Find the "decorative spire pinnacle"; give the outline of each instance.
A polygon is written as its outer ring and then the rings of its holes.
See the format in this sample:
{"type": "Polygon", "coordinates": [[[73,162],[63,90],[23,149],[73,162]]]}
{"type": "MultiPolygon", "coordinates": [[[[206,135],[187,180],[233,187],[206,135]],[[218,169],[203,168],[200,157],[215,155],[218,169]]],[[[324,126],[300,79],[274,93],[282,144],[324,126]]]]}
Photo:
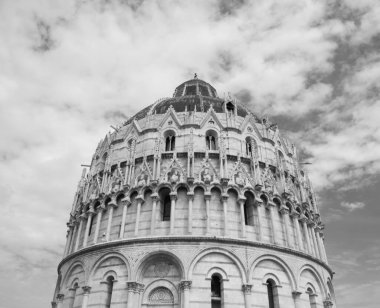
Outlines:
{"type": "Polygon", "coordinates": [[[194,79],[198,79],[197,73],[194,74],[194,79]]]}

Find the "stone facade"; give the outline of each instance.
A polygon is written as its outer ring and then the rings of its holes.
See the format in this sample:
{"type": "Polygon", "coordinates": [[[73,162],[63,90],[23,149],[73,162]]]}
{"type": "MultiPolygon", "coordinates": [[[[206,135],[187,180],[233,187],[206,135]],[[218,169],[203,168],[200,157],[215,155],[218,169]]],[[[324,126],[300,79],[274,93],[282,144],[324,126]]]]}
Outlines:
{"type": "Polygon", "coordinates": [[[94,307],[183,307],[251,307],[334,307],[335,301],[332,280],[333,273],[328,265],[323,240],[323,229],[314,193],[309,180],[298,161],[296,149],[267,118],[260,119],[230,97],[219,98],[211,85],[195,78],[177,86],[173,98],[162,99],[135,115],[100,142],[92,159],[91,167],[82,174],[68,224],[67,242],[63,258],[58,267],[58,280],[52,305],[59,308],[94,307]]]}

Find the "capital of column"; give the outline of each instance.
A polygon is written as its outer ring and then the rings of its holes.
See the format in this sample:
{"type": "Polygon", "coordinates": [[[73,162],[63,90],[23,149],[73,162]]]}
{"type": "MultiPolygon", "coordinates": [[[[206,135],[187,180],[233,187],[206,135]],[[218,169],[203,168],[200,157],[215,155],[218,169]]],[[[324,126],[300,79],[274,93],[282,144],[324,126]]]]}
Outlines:
{"type": "Polygon", "coordinates": [[[107,205],[109,207],[114,207],[116,208],[118,206],[116,200],[116,195],[114,195],[111,200],[107,205]]]}
{"type": "Polygon", "coordinates": [[[299,218],[299,222],[300,221],[303,223],[308,221],[307,217],[303,214],[301,214],[299,218]]]}
{"type": "Polygon", "coordinates": [[[181,290],[189,290],[191,289],[192,281],[181,281],[179,284],[180,291],[181,290]]]}
{"type": "Polygon", "coordinates": [[[266,204],[266,206],[267,208],[274,207],[277,205],[273,202],[272,201],[268,201],[266,204]]]}
{"type": "Polygon", "coordinates": [[[60,302],[63,301],[64,298],[64,294],[58,293],[60,294],[57,294],[56,298],[58,299],[56,300],[60,302]]]}
{"type": "Polygon", "coordinates": [[[245,203],[246,199],[247,198],[243,196],[239,196],[238,198],[238,202],[241,203],[245,203]]]}
{"type": "Polygon", "coordinates": [[[137,197],[136,195],[136,200],[137,202],[141,202],[141,203],[145,202],[145,200],[142,195],[138,195],[137,197]]]}
{"type": "Polygon", "coordinates": [[[329,308],[333,307],[333,302],[329,299],[325,299],[327,300],[323,301],[324,308],[329,308]]]}
{"type": "Polygon", "coordinates": [[[307,225],[314,228],[316,224],[315,223],[314,221],[310,220],[308,220],[307,223],[307,225]]]}
{"type": "Polygon", "coordinates": [[[172,192],[168,195],[170,195],[170,199],[173,200],[177,200],[177,193],[173,192],[172,192]]]}
{"type": "Polygon", "coordinates": [[[246,294],[251,294],[252,288],[252,284],[243,284],[242,287],[242,291],[246,294]]]}
{"type": "Polygon", "coordinates": [[[279,210],[280,213],[284,215],[290,214],[289,213],[290,211],[289,210],[286,206],[281,206],[279,210]]]}
{"type": "Polygon", "coordinates": [[[84,294],[89,294],[91,290],[91,287],[89,286],[84,286],[82,287],[84,294]]]}
{"type": "Polygon", "coordinates": [[[193,200],[194,198],[194,192],[188,192],[187,195],[189,199],[193,200]]]}
{"type": "Polygon", "coordinates": [[[127,290],[132,292],[135,293],[141,293],[144,289],[145,285],[137,282],[133,282],[129,281],[131,282],[127,282],[127,290]]]}
{"type": "Polygon", "coordinates": [[[125,196],[122,200],[121,198],[121,202],[127,205],[127,206],[131,204],[131,200],[130,200],[129,196],[125,196]]]}
{"type": "Polygon", "coordinates": [[[205,192],[204,196],[205,200],[210,200],[211,198],[211,193],[209,192],[205,192]]]}
{"type": "Polygon", "coordinates": [[[303,293],[301,291],[297,290],[293,291],[292,292],[293,297],[297,298],[303,293]]]}
{"type": "Polygon", "coordinates": [[[155,193],[151,194],[151,197],[153,201],[157,201],[159,198],[159,197],[158,193],[155,193]]]}
{"type": "Polygon", "coordinates": [[[79,215],[79,220],[85,220],[87,218],[87,214],[85,213],[81,213],[83,214],[79,215]]]}
{"type": "Polygon", "coordinates": [[[221,196],[222,201],[227,201],[229,197],[230,196],[226,193],[223,193],[221,196]]]}
{"type": "Polygon", "coordinates": [[[297,211],[291,211],[290,214],[291,217],[296,218],[298,219],[300,215],[297,211]]]}

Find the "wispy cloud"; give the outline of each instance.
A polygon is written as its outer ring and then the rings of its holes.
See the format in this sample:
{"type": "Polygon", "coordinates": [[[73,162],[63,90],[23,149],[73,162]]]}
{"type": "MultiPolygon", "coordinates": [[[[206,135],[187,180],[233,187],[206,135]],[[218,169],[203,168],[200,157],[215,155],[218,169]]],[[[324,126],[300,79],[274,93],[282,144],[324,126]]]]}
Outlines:
{"type": "MultiPolygon", "coordinates": [[[[2,304],[6,307],[39,307],[50,301],[49,286],[53,294],[55,274],[48,276],[38,266],[43,251],[43,261],[53,272],[64,246],[66,222],[79,176],[81,163],[88,163],[98,142],[107,132],[110,124],[116,124],[162,96],[170,96],[177,84],[191,77],[194,72],[214,85],[222,96],[227,91],[234,93],[257,114],[283,118],[302,155],[313,162],[309,170],[316,189],[322,194],[328,188],[341,193],[373,184],[380,170],[379,90],[380,62],[376,46],[380,30],[377,19],[380,8],[378,1],[342,1],[338,6],[328,1],[130,1],[88,1],[58,0],[12,1],[0,2],[0,33],[3,41],[0,47],[0,183],[4,211],[0,218],[0,241],[3,253],[0,257],[0,271],[3,275],[32,280],[33,288],[27,288],[29,296],[13,298],[2,304]]],[[[331,219],[336,222],[355,206],[355,201],[344,199],[348,206],[340,206],[340,200],[331,210],[331,219]]],[[[13,294],[14,283],[0,282],[0,287],[6,294],[13,294]]]]}
{"type": "Polygon", "coordinates": [[[356,210],[361,209],[365,207],[365,203],[361,202],[342,202],[340,206],[346,209],[351,212],[356,210]]]}

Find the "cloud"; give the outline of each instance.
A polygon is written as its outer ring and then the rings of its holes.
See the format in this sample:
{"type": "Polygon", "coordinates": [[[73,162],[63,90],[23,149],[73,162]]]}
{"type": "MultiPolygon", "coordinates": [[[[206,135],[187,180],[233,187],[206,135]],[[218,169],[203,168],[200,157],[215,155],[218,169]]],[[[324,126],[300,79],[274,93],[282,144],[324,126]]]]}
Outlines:
{"type": "Polygon", "coordinates": [[[342,207],[349,210],[349,212],[351,212],[356,210],[361,209],[365,207],[365,203],[361,202],[341,202],[341,207],[342,207]]]}
{"type": "MultiPolygon", "coordinates": [[[[81,170],[80,164],[89,162],[98,142],[114,125],[160,98],[170,96],[177,85],[197,72],[199,77],[213,84],[221,97],[225,91],[234,93],[258,115],[279,116],[289,122],[288,131],[300,149],[301,155],[313,161],[309,171],[313,183],[320,194],[329,187],[339,192],[360,188],[371,183],[380,171],[380,147],[378,83],[380,62],[375,45],[380,30],[377,20],[379,5],[374,1],[344,1],[341,6],[334,6],[328,1],[111,1],[38,0],[32,1],[8,1],[0,2],[0,59],[2,66],[0,73],[0,181],[4,212],[0,217],[0,271],[3,277],[12,276],[12,283],[0,282],[5,294],[12,294],[17,281],[28,281],[34,288],[27,288],[24,297],[9,296],[9,302],[1,303],[6,307],[40,307],[49,301],[55,285],[55,266],[59,261],[64,245],[67,219],[81,170]],[[39,268],[41,261],[47,268],[39,268]]],[[[347,212],[337,203],[329,219],[336,219],[347,212]]]]}

